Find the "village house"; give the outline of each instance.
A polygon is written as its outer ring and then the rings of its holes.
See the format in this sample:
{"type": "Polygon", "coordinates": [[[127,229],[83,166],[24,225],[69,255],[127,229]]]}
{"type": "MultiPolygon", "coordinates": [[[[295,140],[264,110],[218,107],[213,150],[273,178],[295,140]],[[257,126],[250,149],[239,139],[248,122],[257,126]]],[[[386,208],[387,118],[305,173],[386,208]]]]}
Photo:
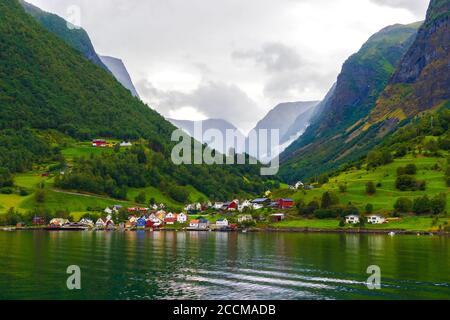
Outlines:
{"type": "Polygon", "coordinates": [[[45,220],[44,218],[35,216],[34,218],[33,216],[32,224],[36,226],[40,226],[45,225],[45,220]]]}
{"type": "Polygon", "coordinates": [[[60,218],[55,218],[53,219],[48,223],[53,226],[57,226],[60,227],[70,223],[70,221],[66,219],[60,218]]]}
{"type": "Polygon", "coordinates": [[[288,209],[294,207],[294,201],[291,199],[286,198],[284,199],[280,199],[277,201],[278,205],[278,208],[283,209],[288,209]]]}
{"type": "Polygon", "coordinates": [[[259,205],[264,206],[270,204],[270,199],[268,198],[258,198],[253,200],[250,202],[254,205],[252,206],[259,205]]]}
{"type": "Polygon", "coordinates": [[[349,215],[345,217],[345,223],[348,224],[356,224],[360,222],[360,220],[359,216],[355,215],[349,215]]]}
{"type": "Polygon", "coordinates": [[[371,224],[384,224],[386,221],[387,220],[383,217],[377,215],[373,215],[368,217],[367,218],[367,222],[371,224]]]}
{"type": "Polygon", "coordinates": [[[210,224],[208,220],[205,218],[199,218],[198,221],[199,221],[198,225],[198,229],[204,230],[208,229],[210,224]]]}
{"type": "Polygon", "coordinates": [[[251,202],[248,200],[243,201],[241,204],[238,205],[238,211],[242,212],[244,210],[247,208],[251,208],[252,206],[251,202]]]}
{"type": "Polygon", "coordinates": [[[120,143],[120,147],[131,147],[132,145],[132,143],[127,141],[123,141],[120,143]]]}
{"type": "Polygon", "coordinates": [[[238,201],[236,200],[229,202],[223,204],[222,210],[227,211],[236,211],[238,208],[238,201]]]}
{"type": "Polygon", "coordinates": [[[115,229],[115,225],[114,221],[110,219],[111,220],[107,220],[106,223],[106,229],[111,230],[115,229]]]}
{"type": "Polygon", "coordinates": [[[92,146],[95,147],[105,147],[107,146],[107,142],[104,140],[100,139],[96,139],[92,141],[92,146]]]}
{"type": "Polygon", "coordinates": [[[215,204],[213,206],[214,209],[217,210],[221,210],[224,205],[224,203],[222,202],[215,202],[215,204]]]}
{"type": "Polygon", "coordinates": [[[102,219],[104,218],[99,218],[96,222],[95,224],[96,228],[102,229],[106,227],[106,220],[102,219]]]}
{"type": "Polygon", "coordinates": [[[280,222],[284,220],[285,218],[285,214],[283,213],[275,213],[277,214],[272,214],[270,215],[272,223],[273,222],[280,222]]]}
{"type": "Polygon", "coordinates": [[[225,218],[221,218],[216,221],[216,226],[219,228],[224,228],[228,227],[229,223],[227,219],[225,218]]]}
{"type": "Polygon", "coordinates": [[[144,228],[146,227],[146,223],[147,221],[145,217],[144,216],[137,219],[136,223],[136,227],[139,228],[144,228]]]}
{"type": "Polygon", "coordinates": [[[189,224],[189,228],[196,229],[200,228],[199,227],[199,223],[200,223],[198,219],[194,219],[190,221],[189,224]]]}
{"type": "Polygon", "coordinates": [[[182,223],[180,224],[186,223],[186,222],[188,218],[186,214],[182,213],[181,213],[177,215],[177,219],[178,223],[182,223]]]}
{"type": "Polygon", "coordinates": [[[176,220],[177,221],[175,217],[168,217],[166,216],[165,220],[164,218],[164,223],[168,225],[172,225],[175,224],[176,220]]]}

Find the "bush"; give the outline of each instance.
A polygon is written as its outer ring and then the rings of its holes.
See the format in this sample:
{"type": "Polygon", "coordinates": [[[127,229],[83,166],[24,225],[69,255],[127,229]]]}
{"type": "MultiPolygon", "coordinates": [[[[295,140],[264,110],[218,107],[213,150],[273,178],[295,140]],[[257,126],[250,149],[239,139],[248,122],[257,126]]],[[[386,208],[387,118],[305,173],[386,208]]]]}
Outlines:
{"type": "Polygon", "coordinates": [[[147,203],[146,202],[146,195],[144,191],[141,191],[135,198],[135,202],[141,204],[147,203]]]}
{"type": "Polygon", "coordinates": [[[397,177],[396,182],[396,188],[402,191],[410,191],[425,190],[426,186],[426,182],[424,181],[418,181],[414,176],[408,175],[402,175],[397,177]]]}
{"type": "Polygon", "coordinates": [[[445,193],[441,193],[433,198],[430,203],[432,214],[437,215],[443,213],[445,213],[447,203],[446,199],[446,195],[445,193]]]}
{"type": "Polygon", "coordinates": [[[340,193],[346,193],[347,191],[347,185],[345,184],[339,184],[339,189],[340,193]]]}
{"type": "Polygon", "coordinates": [[[365,210],[366,213],[369,214],[373,213],[374,208],[372,204],[370,204],[370,203],[366,205],[365,210]]]}
{"type": "Polygon", "coordinates": [[[425,195],[425,196],[414,199],[413,207],[413,211],[417,214],[419,215],[430,214],[432,210],[431,203],[430,199],[425,195]]]}
{"type": "Polygon", "coordinates": [[[14,189],[10,187],[4,187],[0,189],[0,193],[3,194],[9,195],[13,193],[14,191],[14,189]]]}
{"type": "Polygon", "coordinates": [[[35,201],[38,203],[43,203],[45,200],[45,191],[42,189],[38,189],[35,194],[35,201]]]}
{"type": "Polygon", "coordinates": [[[402,197],[397,199],[395,204],[394,205],[394,209],[398,212],[403,213],[407,213],[412,211],[413,207],[413,203],[410,199],[402,197]]]}
{"type": "Polygon", "coordinates": [[[330,209],[319,209],[314,212],[314,216],[318,219],[333,219],[338,217],[340,215],[338,214],[337,214],[336,210],[330,209]]]}
{"type": "Polygon", "coordinates": [[[417,168],[415,164],[408,164],[407,166],[403,167],[399,167],[397,170],[397,174],[398,176],[405,175],[415,175],[417,172],[417,168]]]}
{"type": "Polygon", "coordinates": [[[374,183],[375,182],[370,181],[366,183],[366,193],[370,195],[372,195],[376,193],[376,187],[374,183]]]}

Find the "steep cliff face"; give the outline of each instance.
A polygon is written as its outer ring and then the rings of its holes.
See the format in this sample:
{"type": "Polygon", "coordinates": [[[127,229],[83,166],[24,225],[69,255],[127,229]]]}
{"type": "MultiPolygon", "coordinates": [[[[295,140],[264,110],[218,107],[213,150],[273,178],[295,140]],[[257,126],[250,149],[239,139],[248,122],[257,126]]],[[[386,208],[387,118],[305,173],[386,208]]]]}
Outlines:
{"type": "Polygon", "coordinates": [[[100,56],[101,61],[104,63],[114,76],[123,86],[129,90],[134,97],[139,97],[134,85],[128,72],[124,64],[120,59],[112,57],[106,56],[100,56]]]}
{"type": "Polygon", "coordinates": [[[358,143],[358,139],[352,139],[352,134],[361,127],[374,106],[380,94],[385,88],[396,69],[397,65],[412,43],[421,23],[416,23],[409,25],[396,25],[385,28],[371,37],[356,54],[352,55],[345,63],[335,85],[321,104],[320,111],[313,119],[311,125],[302,136],[287,149],[281,156],[282,163],[281,174],[284,179],[294,180],[316,174],[334,167],[345,161],[360,156],[363,149],[355,152],[354,145],[358,143]]]}
{"type": "Polygon", "coordinates": [[[426,21],[419,30],[416,39],[401,61],[388,86],[379,99],[370,119],[371,123],[390,118],[401,120],[407,117],[413,116],[418,113],[438,106],[450,98],[450,0],[432,0],[428,9],[426,21]]]}

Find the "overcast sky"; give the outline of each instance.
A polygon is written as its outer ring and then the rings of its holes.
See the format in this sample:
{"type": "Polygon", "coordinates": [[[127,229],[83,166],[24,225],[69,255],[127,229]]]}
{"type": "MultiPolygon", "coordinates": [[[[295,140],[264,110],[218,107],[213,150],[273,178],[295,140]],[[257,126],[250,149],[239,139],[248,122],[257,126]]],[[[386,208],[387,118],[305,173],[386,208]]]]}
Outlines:
{"type": "Polygon", "coordinates": [[[142,99],[165,116],[181,119],[223,118],[247,131],[277,103],[289,101],[321,100],[334,82],[343,63],[352,53],[356,52],[369,37],[383,27],[396,23],[411,23],[424,18],[429,0],[27,0],[43,9],[57,14],[72,21],[74,17],[73,5],[80,9],[79,23],[89,34],[98,53],[121,58],[126,65],[142,99]]]}

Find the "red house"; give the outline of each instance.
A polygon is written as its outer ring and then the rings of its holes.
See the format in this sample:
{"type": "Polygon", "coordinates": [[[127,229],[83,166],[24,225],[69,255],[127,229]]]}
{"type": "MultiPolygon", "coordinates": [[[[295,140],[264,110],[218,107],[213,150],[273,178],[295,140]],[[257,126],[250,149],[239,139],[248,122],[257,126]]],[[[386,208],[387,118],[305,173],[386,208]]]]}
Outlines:
{"type": "Polygon", "coordinates": [[[92,146],[95,147],[106,147],[107,143],[105,140],[97,139],[96,139],[92,141],[92,146]]]}
{"type": "Polygon", "coordinates": [[[281,209],[288,209],[294,207],[295,202],[291,199],[279,199],[278,202],[278,207],[281,209]]]}
{"type": "Polygon", "coordinates": [[[171,225],[176,224],[174,223],[178,220],[175,218],[165,218],[164,221],[166,224],[171,225]]]}
{"type": "Polygon", "coordinates": [[[224,206],[225,210],[230,211],[236,211],[238,209],[238,205],[236,201],[232,201],[232,202],[225,203],[224,206]]]}
{"type": "Polygon", "coordinates": [[[150,220],[147,220],[145,226],[145,228],[153,228],[154,223],[150,220]]]}
{"type": "Polygon", "coordinates": [[[45,219],[41,217],[34,217],[32,221],[32,224],[36,226],[40,226],[45,225],[45,219]]]}

